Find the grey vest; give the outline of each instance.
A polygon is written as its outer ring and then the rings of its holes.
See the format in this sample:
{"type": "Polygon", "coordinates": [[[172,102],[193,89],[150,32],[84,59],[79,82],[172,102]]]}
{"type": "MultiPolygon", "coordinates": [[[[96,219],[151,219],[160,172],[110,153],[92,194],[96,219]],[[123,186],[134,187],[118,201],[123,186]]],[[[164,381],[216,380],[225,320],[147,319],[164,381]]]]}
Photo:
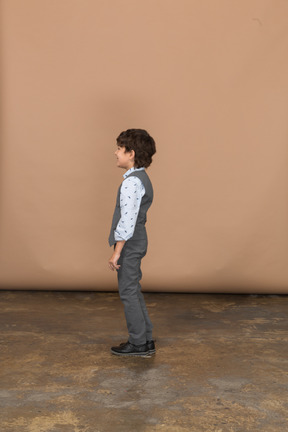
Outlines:
{"type": "MultiPolygon", "coordinates": [[[[132,238],[135,239],[142,237],[143,239],[143,234],[145,235],[146,232],[145,225],[147,219],[146,215],[148,210],[152,203],[153,199],[153,188],[150,180],[145,170],[139,171],[133,171],[130,175],[126,177],[134,176],[139,178],[143,184],[145,188],[145,193],[142,198],[134,232],[132,238]]],[[[117,195],[115,211],[114,211],[110,233],[109,238],[109,245],[111,246],[115,244],[114,232],[117,226],[121,216],[120,201],[120,196],[121,184],[120,186],[117,195]]]]}

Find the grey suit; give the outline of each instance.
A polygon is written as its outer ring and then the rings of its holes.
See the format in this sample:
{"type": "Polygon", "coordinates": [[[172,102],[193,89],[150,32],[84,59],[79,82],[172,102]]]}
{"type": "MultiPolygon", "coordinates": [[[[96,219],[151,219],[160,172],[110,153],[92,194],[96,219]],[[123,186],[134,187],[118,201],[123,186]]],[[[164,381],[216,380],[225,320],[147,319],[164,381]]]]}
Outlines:
{"type": "MultiPolygon", "coordinates": [[[[136,176],[141,180],[145,188],[145,193],[142,198],[134,232],[132,238],[127,241],[122,249],[120,258],[117,263],[121,266],[117,273],[118,280],[119,294],[124,306],[126,320],[129,336],[129,341],[136,345],[140,345],[152,339],[152,330],[153,326],[149,317],[141,289],[140,281],[142,277],[141,266],[141,259],[146,255],[148,242],[145,224],[147,219],[147,212],[153,201],[153,187],[145,170],[141,171],[134,171],[127,177],[136,176]]],[[[109,240],[110,247],[115,243],[114,236],[114,232],[121,216],[120,203],[120,186],[118,190],[116,205],[113,217],[109,240]]]]}

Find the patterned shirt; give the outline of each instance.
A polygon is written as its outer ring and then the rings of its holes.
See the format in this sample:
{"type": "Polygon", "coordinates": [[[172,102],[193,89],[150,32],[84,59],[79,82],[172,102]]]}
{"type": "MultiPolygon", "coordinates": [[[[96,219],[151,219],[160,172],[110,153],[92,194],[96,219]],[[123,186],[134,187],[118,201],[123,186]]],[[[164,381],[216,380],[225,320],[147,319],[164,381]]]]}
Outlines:
{"type": "Polygon", "coordinates": [[[121,186],[120,193],[120,204],[121,216],[115,231],[114,232],[114,237],[116,242],[118,241],[129,240],[133,236],[142,198],[145,193],[145,188],[143,184],[139,178],[134,176],[127,177],[133,172],[143,170],[146,168],[136,168],[132,167],[123,175],[124,179],[121,186]]]}

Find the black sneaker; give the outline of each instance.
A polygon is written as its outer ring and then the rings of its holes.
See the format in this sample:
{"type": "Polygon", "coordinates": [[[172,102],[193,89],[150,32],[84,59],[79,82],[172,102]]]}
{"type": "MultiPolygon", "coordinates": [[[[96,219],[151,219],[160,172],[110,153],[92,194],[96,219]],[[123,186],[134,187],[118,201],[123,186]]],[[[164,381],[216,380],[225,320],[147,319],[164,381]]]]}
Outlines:
{"type": "MultiPolygon", "coordinates": [[[[147,341],[147,347],[150,355],[151,354],[155,354],[156,352],[155,341],[151,340],[149,341],[147,341]]],[[[128,342],[125,342],[120,344],[120,347],[123,347],[128,342]]]]}
{"type": "Polygon", "coordinates": [[[150,355],[151,354],[155,354],[156,352],[155,344],[153,340],[149,341],[147,341],[147,347],[150,355]]]}
{"type": "Polygon", "coordinates": [[[118,355],[121,356],[146,356],[149,354],[149,350],[146,343],[142,345],[134,345],[128,341],[128,342],[124,343],[121,343],[120,345],[116,347],[112,347],[111,350],[112,354],[118,355]]]}

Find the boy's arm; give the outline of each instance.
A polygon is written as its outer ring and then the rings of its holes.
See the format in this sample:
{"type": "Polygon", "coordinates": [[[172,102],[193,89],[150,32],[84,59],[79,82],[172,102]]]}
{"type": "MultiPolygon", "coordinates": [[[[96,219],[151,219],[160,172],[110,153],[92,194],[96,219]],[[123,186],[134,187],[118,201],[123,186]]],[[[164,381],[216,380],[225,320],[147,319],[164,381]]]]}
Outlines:
{"type": "Polygon", "coordinates": [[[133,236],[140,207],[142,198],[145,194],[145,190],[144,186],[139,178],[132,176],[130,176],[123,181],[120,191],[120,202],[121,216],[114,233],[114,237],[116,242],[124,240],[127,241],[133,236]]]}
{"type": "Polygon", "coordinates": [[[142,197],[145,193],[145,189],[140,179],[139,178],[132,176],[123,181],[120,193],[120,198],[121,216],[115,231],[115,238],[116,244],[114,252],[108,262],[108,265],[111,270],[118,270],[120,267],[117,262],[118,262],[120,255],[126,241],[130,239],[133,235],[138,215],[142,197]]]}
{"type": "Polygon", "coordinates": [[[110,268],[113,272],[116,268],[117,271],[120,267],[120,265],[118,265],[118,260],[120,257],[120,255],[125,243],[125,240],[121,240],[123,241],[117,241],[116,244],[114,251],[111,257],[108,262],[109,269],[110,268]]]}

